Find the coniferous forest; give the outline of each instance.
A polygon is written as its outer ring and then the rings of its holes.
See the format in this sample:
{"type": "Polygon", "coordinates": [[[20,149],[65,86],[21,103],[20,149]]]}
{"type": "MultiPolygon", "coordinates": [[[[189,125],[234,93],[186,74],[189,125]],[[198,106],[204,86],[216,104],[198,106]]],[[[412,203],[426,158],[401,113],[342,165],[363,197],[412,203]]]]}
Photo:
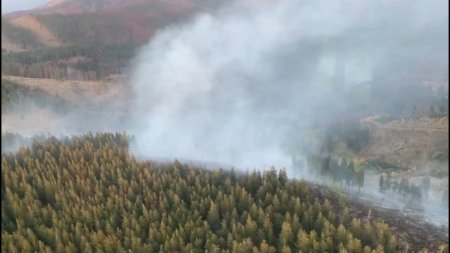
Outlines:
{"type": "Polygon", "coordinates": [[[386,224],[382,222],[356,219],[349,216],[345,208],[341,210],[333,207],[327,199],[312,198],[307,182],[288,179],[285,171],[273,169],[265,172],[254,172],[242,173],[232,170],[192,168],[179,162],[159,164],[149,161],[137,161],[128,151],[130,138],[124,134],[88,134],[83,136],[63,139],[50,138],[43,140],[35,140],[27,147],[21,147],[18,151],[2,154],[1,196],[2,200],[2,252],[398,252],[397,239],[386,224]]]}
{"type": "Polygon", "coordinates": [[[4,0],[2,4],[1,90],[2,114],[1,151],[1,252],[117,253],[320,253],[443,253],[449,251],[449,168],[449,136],[448,14],[445,0],[413,1],[309,1],[287,0],[274,1],[178,0],[4,0]]]}

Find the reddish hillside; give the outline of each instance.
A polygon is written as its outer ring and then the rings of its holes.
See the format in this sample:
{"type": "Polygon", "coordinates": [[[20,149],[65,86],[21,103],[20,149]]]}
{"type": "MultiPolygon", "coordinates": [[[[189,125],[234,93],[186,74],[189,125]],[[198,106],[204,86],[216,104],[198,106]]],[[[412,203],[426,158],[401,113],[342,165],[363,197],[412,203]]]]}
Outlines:
{"type": "Polygon", "coordinates": [[[170,0],[55,0],[34,10],[11,13],[2,16],[2,71],[7,75],[22,76],[36,78],[48,78],[85,80],[100,79],[112,74],[119,74],[133,55],[136,48],[147,43],[156,31],[165,27],[185,20],[200,12],[215,12],[226,0],[209,1],[205,0],[188,0],[184,1],[170,0]],[[73,75],[74,71],[78,74],[73,75]]]}
{"type": "Polygon", "coordinates": [[[12,18],[28,14],[53,14],[55,13],[68,15],[69,14],[73,14],[91,12],[98,12],[112,10],[117,10],[127,6],[139,4],[143,4],[153,2],[153,0],[128,0],[130,1],[122,0],[53,0],[39,7],[35,8],[31,10],[21,11],[14,12],[3,15],[5,17],[10,17],[12,18]]]}
{"type": "MultiPolygon", "coordinates": [[[[220,0],[212,3],[204,0],[189,0],[180,2],[175,0],[83,0],[54,0],[42,6],[29,11],[23,11],[6,14],[2,16],[13,23],[16,20],[26,16],[31,17],[36,17],[39,23],[37,27],[45,27],[61,41],[63,45],[75,45],[80,43],[127,44],[139,45],[147,42],[154,32],[158,29],[189,17],[198,12],[209,12],[215,10],[226,1],[220,0]],[[102,41],[97,41],[92,38],[96,36],[102,37],[102,41]],[[78,30],[69,29],[75,26],[78,30]],[[70,36],[76,37],[75,41],[70,36]],[[72,33],[66,36],[64,33],[72,33]]],[[[36,31],[35,27],[29,27],[28,29],[39,35],[39,31],[36,31]]],[[[45,46],[53,47],[54,45],[46,43],[42,41],[45,46]]]]}

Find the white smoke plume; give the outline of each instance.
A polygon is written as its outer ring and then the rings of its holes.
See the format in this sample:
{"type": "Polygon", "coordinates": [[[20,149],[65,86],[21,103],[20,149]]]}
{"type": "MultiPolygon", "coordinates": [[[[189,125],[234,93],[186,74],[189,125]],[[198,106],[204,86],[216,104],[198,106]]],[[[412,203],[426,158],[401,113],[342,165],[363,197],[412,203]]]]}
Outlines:
{"type": "MultiPolygon", "coordinates": [[[[292,168],[291,157],[285,149],[287,143],[295,135],[299,125],[309,128],[350,115],[370,115],[371,108],[364,108],[359,97],[348,95],[353,88],[369,83],[373,89],[381,89],[381,99],[369,101],[387,112],[395,111],[400,114],[421,99],[421,94],[400,92],[392,86],[411,85],[418,81],[428,80],[430,75],[420,76],[422,69],[435,69],[433,78],[448,83],[448,0],[419,1],[289,0],[246,3],[236,2],[213,14],[201,14],[190,21],[161,30],[149,43],[140,50],[130,69],[132,88],[136,96],[131,107],[130,133],[135,136],[134,153],[145,158],[207,162],[229,165],[245,170],[286,167],[291,177],[307,176],[305,171],[292,168]],[[384,96],[399,100],[393,107],[384,107],[384,96]]],[[[448,209],[440,207],[439,200],[427,200],[424,206],[433,207],[433,211],[425,210],[429,221],[435,219],[437,213],[448,213],[448,209]]],[[[376,185],[366,185],[361,191],[367,193],[378,191],[376,185]]],[[[445,224],[448,220],[439,215],[437,224],[445,224]]],[[[383,196],[378,202],[386,205],[390,202],[383,196]]]]}
{"type": "Polygon", "coordinates": [[[282,148],[295,121],[306,125],[357,110],[355,102],[341,96],[344,91],[351,89],[352,85],[371,81],[381,65],[398,70],[425,59],[431,59],[433,64],[441,67],[447,64],[446,57],[448,53],[447,2],[442,0],[422,1],[358,1],[350,0],[306,1],[285,0],[246,4],[235,3],[214,14],[201,14],[189,22],[162,30],[140,51],[131,68],[131,82],[136,96],[132,109],[131,132],[137,137],[135,151],[140,155],[156,158],[183,159],[218,162],[233,165],[245,169],[289,166],[290,160],[282,148]],[[344,73],[344,79],[339,79],[339,73],[344,73]],[[409,56],[404,62],[403,56],[409,56]]]}

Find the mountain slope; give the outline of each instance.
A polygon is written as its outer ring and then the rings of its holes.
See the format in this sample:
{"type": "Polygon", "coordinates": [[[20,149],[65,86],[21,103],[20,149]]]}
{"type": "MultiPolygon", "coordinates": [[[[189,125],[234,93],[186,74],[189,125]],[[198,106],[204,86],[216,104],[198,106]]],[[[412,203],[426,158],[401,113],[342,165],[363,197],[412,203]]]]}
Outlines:
{"type": "Polygon", "coordinates": [[[119,0],[110,1],[102,0],[93,1],[79,0],[57,0],[35,9],[25,12],[10,13],[2,16],[2,52],[2,69],[6,75],[16,75],[37,78],[72,79],[97,80],[113,74],[120,74],[135,50],[142,45],[147,43],[156,31],[170,25],[186,20],[200,12],[211,12],[217,9],[225,1],[221,0],[212,2],[203,0],[192,0],[180,2],[173,0],[166,1],[140,0],[129,1],[119,0]],[[48,55],[54,55],[67,50],[71,52],[69,57],[54,57],[50,60],[48,55]],[[81,70],[82,74],[75,77],[71,74],[73,69],[81,70]],[[90,53],[86,54],[86,47],[91,49],[90,53]],[[83,57],[82,61],[74,60],[83,57]],[[107,50],[107,54],[100,53],[107,50]],[[35,60],[25,60],[31,58],[35,60]]]}
{"type": "Polygon", "coordinates": [[[11,24],[15,25],[16,26],[21,27],[30,31],[37,37],[42,44],[51,47],[55,47],[60,45],[59,41],[58,40],[53,34],[53,33],[44,26],[34,17],[30,15],[26,15],[10,20],[11,24]]]}
{"type": "MultiPolygon", "coordinates": [[[[185,19],[200,11],[211,11],[215,10],[226,1],[221,0],[212,2],[201,0],[190,0],[181,2],[173,0],[164,1],[160,0],[135,0],[131,1],[117,0],[108,1],[104,0],[89,1],[85,0],[57,0],[35,9],[24,12],[9,13],[2,16],[5,19],[11,22],[20,24],[27,23],[33,18],[33,23],[38,25],[27,26],[23,26],[39,35],[38,29],[48,29],[50,33],[57,35],[58,39],[65,40],[64,44],[77,44],[81,42],[73,40],[77,38],[86,43],[92,43],[96,42],[91,35],[100,32],[102,33],[97,36],[104,36],[114,32],[127,34],[128,36],[131,31],[131,41],[124,41],[118,37],[108,37],[104,40],[111,44],[119,44],[130,43],[139,44],[146,43],[155,30],[178,21],[185,19]],[[70,35],[74,37],[66,37],[70,35]]],[[[57,46],[49,44],[46,46],[57,46]]]]}

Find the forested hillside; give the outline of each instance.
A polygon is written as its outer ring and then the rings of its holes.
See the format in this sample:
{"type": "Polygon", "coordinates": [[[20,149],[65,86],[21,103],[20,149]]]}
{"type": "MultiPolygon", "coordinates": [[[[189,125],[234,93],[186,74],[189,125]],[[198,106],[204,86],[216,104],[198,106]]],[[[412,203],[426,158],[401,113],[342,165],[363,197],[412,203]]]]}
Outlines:
{"type": "Polygon", "coordinates": [[[2,52],[2,70],[4,75],[9,75],[36,78],[59,79],[82,80],[95,80],[105,78],[112,74],[118,74],[123,72],[130,60],[134,55],[135,48],[131,46],[122,46],[84,45],[82,46],[69,46],[65,47],[37,49],[32,51],[11,53],[2,52]]]}
{"type": "Polygon", "coordinates": [[[2,154],[2,252],[129,252],[241,252],[398,252],[397,240],[385,223],[369,220],[352,219],[346,209],[333,207],[328,200],[314,197],[306,182],[288,179],[284,170],[279,171],[255,172],[243,174],[219,169],[207,170],[192,168],[177,162],[157,166],[152,162],[138,162],[128,152],[129,137],[122,134],[90,134],[80,137],[74,137],[61,140],[54,138],[32,142],[31,147],[24,147],[15,153],[2,154]]]}
{"type": "Polygon", "coordinates": [[[2,70],[4,75],[10,75],[37,78],[66,79],[75,80],[98,80],[112,75],[123,74],[126,67],[138,48],[147,43],[154,34],[159,30],[170,25],[174,25],[190,18],[201,11],[211,12],[217,9],[224,1],[212,1],[196,0],[183,2],[138,0],[134,1],[75,1],[55,1],[42,8],[38,8],[28,11],[2,15],[2,62],[2,70]]]}

